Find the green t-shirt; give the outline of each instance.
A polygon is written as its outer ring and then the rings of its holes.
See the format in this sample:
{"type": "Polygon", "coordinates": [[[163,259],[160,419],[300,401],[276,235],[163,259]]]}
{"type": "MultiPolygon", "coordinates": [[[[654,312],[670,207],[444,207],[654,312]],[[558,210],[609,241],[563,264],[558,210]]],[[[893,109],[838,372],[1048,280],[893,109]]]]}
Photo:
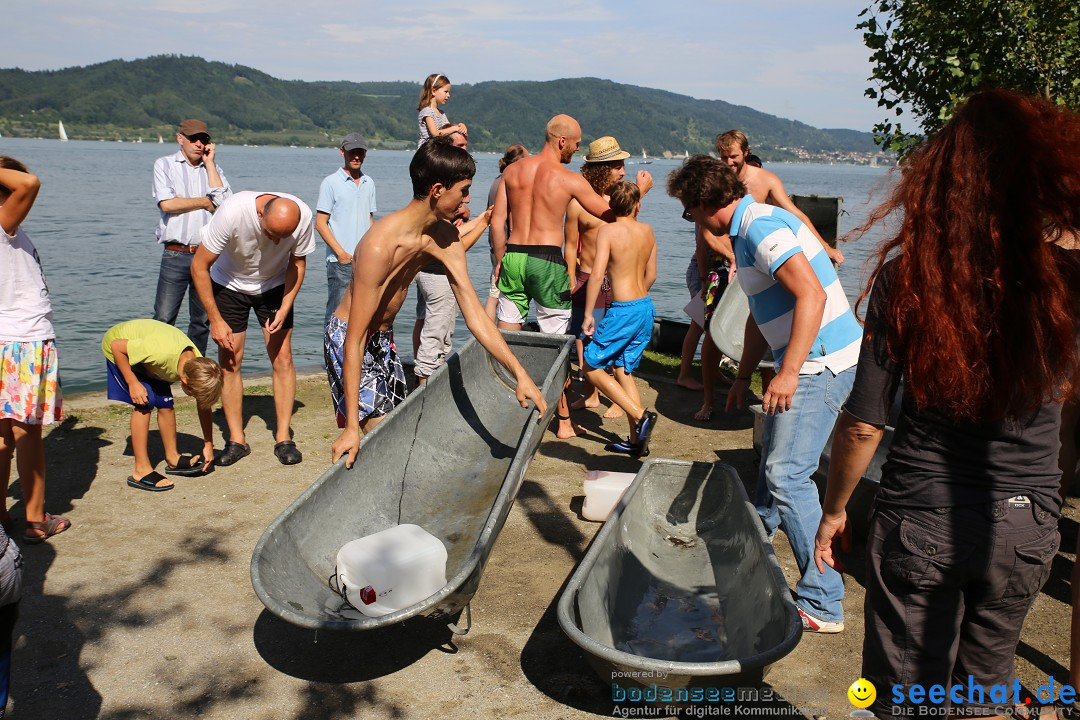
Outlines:
{"type": "Polygon", "coordinates": [[[182,331],[171,325],[151,319],[138,319],[116,324],[106,332],[102,340],[102,350],[107,360],[115,363],[111,345],[114,340],[121,339],[127,340],[127,351],[130,364],[134,367],[138,366],[151,377],[169,382],[176,382],[180,380],[177,368],[180,357],[184,350],[191,349],[197,358],[202,356],[194,344],[182,331]]]}

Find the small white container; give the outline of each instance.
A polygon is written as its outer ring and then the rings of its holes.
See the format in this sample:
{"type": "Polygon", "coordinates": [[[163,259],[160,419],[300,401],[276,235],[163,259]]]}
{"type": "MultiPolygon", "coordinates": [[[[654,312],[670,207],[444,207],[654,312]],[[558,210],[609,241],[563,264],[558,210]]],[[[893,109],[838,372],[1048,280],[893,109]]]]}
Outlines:
{"type": "Polygon", "coordinates": [[[596,470],[587,472],[584,484],[585,498],[581,514],[588,520],[602,522],[606,521],[617,505],[622,496],[636,477],[635,473],[624,473],[596,470]]]}
{"type": "Polygon", "coordinates": [[[377,617],[399,610],[422,600],[439,591],[446,583],[447,550],[441,541],[417,525],[403,524],[346,543],[338,552],[336,570],[341,588],[352,605],[369,617],[377,617]]]}

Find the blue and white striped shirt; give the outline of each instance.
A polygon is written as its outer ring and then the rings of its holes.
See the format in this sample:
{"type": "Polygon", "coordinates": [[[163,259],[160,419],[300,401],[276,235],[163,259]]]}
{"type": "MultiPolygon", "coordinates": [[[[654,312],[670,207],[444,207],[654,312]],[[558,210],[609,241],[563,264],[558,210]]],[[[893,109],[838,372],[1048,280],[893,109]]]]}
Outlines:
{"type": "MultiPolygon", "coordinates": [[[[223,184],[223,188],[210,188],[205,165],[192,166],[180,150],[174,154],[160,158],[154,163],[152,196],[155,203],[175,198],[188,198],[209,197],[216,208],[231,194],[231,189],[220,166],[216,166],[223,184]]],[[[182,213],[168,213],[161,211],[155,235],[159,243],[173,242],[188,245],[199,244],[198,231],[212,219],[212,214],[205,209],[182,213]]]]}
{"type": "Polygon", "coordinates": [[[827,368],[838,373],[855,365],[858,360],[863,331],[852,312],[838,277],[826,252],[812,232],[795,216],[784,209],[757,202],[748,194],[738,204],[732,216],[730,235],[736,259],[738,280],[747,297],[753,317],[773,351],[776,362],[781,365],[790,339],[795,299],[775,278],[776,271],[795,254],[804,253],[826,294],[826,302],[818,334],[799,374],[816,374],[827,368]]]}

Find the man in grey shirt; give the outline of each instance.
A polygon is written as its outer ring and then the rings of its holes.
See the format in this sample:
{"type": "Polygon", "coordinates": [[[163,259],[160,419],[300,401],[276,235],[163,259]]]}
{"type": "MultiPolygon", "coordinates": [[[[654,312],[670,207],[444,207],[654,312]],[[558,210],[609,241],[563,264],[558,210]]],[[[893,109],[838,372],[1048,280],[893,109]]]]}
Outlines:
{"type": "Polygon", "coordinates": [[[199,230],[209,222],[214,211],[232,193],[227,181],[215,161],[216,153],[205,122],[197,119],[185,119],[180,124],[176,138],[180,148],[178,152],[158,159],[153,168],[153,198],[161,213],[156,232],[158,242],[164,245],[154,306],[154,319],[174,325],[186,292],[188,296],[189,321],[188,336],[204,355],[209,337],[209,325],[206,313],[191,280],[191,262],[199,241],[199,230]]]}

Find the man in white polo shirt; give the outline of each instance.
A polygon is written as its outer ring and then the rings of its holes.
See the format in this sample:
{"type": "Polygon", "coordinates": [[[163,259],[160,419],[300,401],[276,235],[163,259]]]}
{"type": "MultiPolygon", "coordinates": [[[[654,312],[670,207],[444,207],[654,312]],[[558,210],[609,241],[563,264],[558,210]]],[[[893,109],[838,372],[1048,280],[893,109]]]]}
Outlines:
{"type": "Polygon", "coordinates": [[[192,278],[210,320],[210,335],[219,346],[219,356],[224,375],[222,404],[230,436],[216,464],[230,465],[251,453],[245,438],[242,413],[243,391],[241,371],[249,313],[255,310],[273,371],[273,391],[276,413],[275,454],[282,464],[298,464],[303,457],[291,438],[290,424],[295,395],[295,372],[291,350],[294,302],[304,278],[307,256],[315,249],[311,208],[294,196],[283,193],[239,192],[224,202],[200,234],[201,243],[192,263],[192,278]]]}
{"type": "Polygon", "coordinates": [[[190,268],[198,241],[198,233],[210,220],[217,207],[232,193],[222,170],[215,163],[216,151],[205,122],[197,119],[186,119],[180,123],[176,137],[180,147],[176,153],[157,159],[153,169],[153,198],[161,214],[156,231],[157,241],[164,246],[155,300],[153,319],[170,324],[175,324],[184,296],[188,294],[189,325],[187,335],[204,355],[210,333],[207,316],[192,283],[190,268]]]}
{"type": "Polygon", "coordinates": [[[759,364],[767,347],[772,347],[778,370],[765,392],[761,403],[766,413],[756,506],[769,535],[782,525],[802,576],[796,586],[796,603],[805,631],[834,633],[843,631],[843,592],[843,578],[830,566],[821,574],[813,562],[816,532],[822,513],[817,488],[811,478],[838,414],[851,389],[862,340],[862,330],[852,313],[831,261],[815,235],[794,215],[784,209],[757,202],[731,169],[718,160],[700,154],[691,158],[669,176],[668,193],[679,199],[694,221],[716,235],[729,234],[737,265],[737,278],[748,299],[751,313],[745,325],[744,348],[736,379],[728,393],[727,409],[742,406],[752,371],[759,364]]]}

